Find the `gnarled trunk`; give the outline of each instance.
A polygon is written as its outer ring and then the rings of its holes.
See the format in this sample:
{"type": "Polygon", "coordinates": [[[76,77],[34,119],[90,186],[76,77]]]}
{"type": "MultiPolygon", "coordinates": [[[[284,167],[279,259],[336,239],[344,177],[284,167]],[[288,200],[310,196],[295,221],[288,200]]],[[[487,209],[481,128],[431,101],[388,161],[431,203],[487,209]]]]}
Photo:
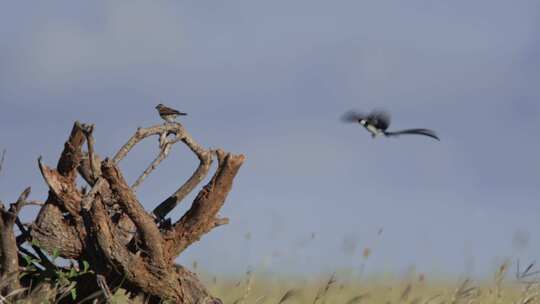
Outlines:
{"type": "MultiPolygon", "coordinates": [[[[19,271],[18,258],[25,254],[31,254],[22,245],[30,242],[44,264],[51,264],[41,250],[81,263],[87,261],[100,284],[89,284],[86,293],[103,290],[104,297],[108,296],[103,286],[122,287],[134,295],[145,297],[152,302],[170,300],[176,303],[220,303],[211,296],[194,274],[174,262],[178,255],[189,246],[217,226],[228,223],[228,219],[216,217],[232,186],[234,178],[245,159],[244,155],[236,155],[220,150],[208,150],[199,145],[178,122],[137,129],[135,133],[113,158],[101,159],[94,150],[93,125],[75,123],[55,169],[49,167],[39,158],[38,163],[43,177],[49,188],[49,194],[37,217],[28,230],[21,224],[22,234],[16,240],[13,229],[20,208],[24,205],[29,189],[22,194],[20,199],[8,210],[1,209],[0,228],[1,246],[0,255],[2,263],[0,274],[4,277],[19,271]],[[191,177],[151,212],[146,211],[135,194],[135,190],[169,153],[173,145],[179,142],[186,144],[199,160],[200,164],[191,177]],[[140,141],[151,136],[159,136],[159,154],[133,185],[129,186],[123,176],[118,164],[140,141]],[[208,174],[214,155],[218,161],[218,167],[207,185],[198,194],[188,211],[174,223],[164,219],[208,174]],[[89,184],[87,191],[76,184],[78,174],[89,184]]],[[[5,289],[10,292],[19,287],[19,281],[5,289]]]]}

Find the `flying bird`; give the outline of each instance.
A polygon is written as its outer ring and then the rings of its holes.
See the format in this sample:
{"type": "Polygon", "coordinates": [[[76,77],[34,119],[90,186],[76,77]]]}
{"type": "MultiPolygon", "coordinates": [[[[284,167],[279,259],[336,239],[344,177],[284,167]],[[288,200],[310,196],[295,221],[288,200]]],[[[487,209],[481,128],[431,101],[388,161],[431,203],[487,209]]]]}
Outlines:
{"type": "Polygon", "coordinates": [[[377,110],[373,111],[367,115],[361,112],[352,110],[345,113],[342,117],[342,122],[353,123],[359,123],[370,132],[373,138],[380,135],[388,137],[396,137],[401,135],[412,134],[428,136],[437,140],[440,140],[434,131],[422,128],[408,129],[390,132],[387,130],[390,125],[391,119],[390,115],[387,111],[377,110]]]}
{"type": "Polygon", "coordinates": [[[177,116],[185,116],[188,114],[179,111],[175,109],[170,108],[160,103],[155,107],[157,110],[161,118],[167,122],[172,123],[174,122],[177,116]]]}

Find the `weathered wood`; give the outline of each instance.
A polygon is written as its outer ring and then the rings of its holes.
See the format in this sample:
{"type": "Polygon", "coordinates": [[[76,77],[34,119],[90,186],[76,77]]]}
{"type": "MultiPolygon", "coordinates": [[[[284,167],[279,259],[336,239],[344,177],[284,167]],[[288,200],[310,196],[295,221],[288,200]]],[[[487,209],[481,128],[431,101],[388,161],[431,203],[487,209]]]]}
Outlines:
{"type": "Polygon", "coordinates": [[[94,182],[101,175],[99,163],[94,151],[94,143],[95,141],[93,137],[94,124],[90,125],[83,125],[82,130],[85,136],[87,144],[87,156],[90,178],[94,182]]]}
{"type": "Polygon", "coordinates": [[[72,182],[74,182],[76,177],[76,171],[80,161],[82,157],[82,146],[84,142],[85,138],[83,131],[82,125],[76,120],[72,129],[71,134],[68,140],[64,145],[64,149],[60,157],[57,165],[57,169],[59,173],[63,176],[67,178],[72,182]]]}
{"type": "MultiPolygon", "coordinates": [[[[105,285],[115,289],[120,284],[134,295],[141,295],[152,303],[170,299],[175,303],[197,304],[204,303],[222,303],[217,299],[213,298],[194,274],[174,263],[177,256],[190,245],[214,228],[229,223],[229,218],[218,218],[218,213],[225,201],[238,171],[245,159],[244,155],[234,155],[221,150],[205,149],[194,140],[180,123],[171,123],[138,129],[135,133],[113,158],[101,161],[94,148],[93,126],[75,122],[55,169],[48,167],[39,158],[38,166],[49,189],[49,194],[37,217],[28,230],[22,229],[25,235],[19,239],[20,243],[31,240],[50,253],[56,250],[62,258],[91,262],[92,272],[101,277],[100,284],[87,285],[96,292],[105,285]],[[199,165],[190,178],[152,212],[146,211],[136,195],[135,190],[160,164],[169,154],[173,145],[181,141],[199,158],[199,165]],[[118,165],[140,141],[151,136],[159,136],[159,154],[131,187],[127,183],[118,165]],[[199,193],[189,209],[174,225],[167,227],[160,222],[208,175],[214,154],[218,160],[217,169],[210,181],[199,193]],[[81,190],[77,183],[77,173],[91,186],[89,190],[81,190]],[[87,151],[82,151],[85,140],[87,144],[87,151]]],[[[15,257],[17,258],[17,243],[14,237],[8,241],[15,244],[15,257]]],[[[12,256],[1,251],[2,256],[12,260],[12,256]]],[[[2,269],[17,269],[12,265],[2,269]]]]}
{"type": "Polygon", "coordinates": [[[59,250],[61,256],[65,258],[79,258],[84,248],[84,240],[86,233],[79,214],[82,195],[76,185],[76,179],[78,170],[83,156],[82,147],[85,140],[84,125],[76,121],[73,126],[72,130],[69,137],[59,158],[56,170],[48,167],[42,163],[41,157],[38,158],[38,165],[43,177],[49,188],[49,194],[44,206],[41,208],[35,221],[31,226],[30,233],[33,238],[39,241],[40,246],[50,252],[55,249],[59,250]],[[69,216],[63,213],[67,211],[69,216]]]}
{"type": "Polygon", "coordinates": [[[207,175],[212,164],[212,151],[205,149],[201,146],[189,135],[185,129],[181,128],[181,139],[198,158],[200,162],[198,167],[189,179],[183,184],[170,196],[156,207],[153,212],[159,219],[163,219],[188,195],[192,192],[195,188],[207,175]]]}
{"type": "Polygon", "coordinates": [[[4,294],[8,294],[21,287],[18,278],[19,265],[18,260],[18,250],[15,233],[14,232],[14,227],[18,214],[24,205],[31,191],[30,187],[27,187],[21,194],[15,203],[10,205],[9,209],[6,209],[2,203],[0,203],[0,281],[8,281],[2,293],[4,294]]]}
{"type": "Polygon", "coordinates": [[[161,162],[167,157],[172,147],[173,146],[169,143],[164,143],[161,148],[160,152],[158,155],[147,168],[137,179],[132,185],[131,188],[134,190],[139,187],[147,176],[154,170],[158,167],[161,162]]]}
{"type": "Polygon", "coordinates": [[[39,247],[51,253],[56,249],[62,257],[70,259],[77,259],[81,257],[84,250],[84,244],[77,230],[64,215],[58,206],[51,204],[47,204],[42,207],[35,221],[31,226],[29,231],[32,239],[38,243],[39,247]]]}
{"type": "Polygon", "coordinates": [[[127,184],[122,176],[118,167],[112,161],[108,160],[103,161],[102,168],[103,176],[108,181],[114,196],[118,197],[118,202],[123,210],[135,224],[141,236],[146,250],[152,263],[156,265],[165,265],[163,258],[163,241],[159,230],[152,217],[144,209],[137,199],[132,189],[127,184]]]}
{"type": "Polygon", "coordinates": [[[223,220],[217,220],[217,215],[232,187],[233,181],[237,173],[245,159],[244,155],[233,155],[217,149],[216,154],[218,158],[218,167],[215,174],[209,182],[199,193],[195,199],[191,207],[178,222],[175,223],[172,229],[165,234],[164,238],[166,242],[166,252],[170,253],[170,258],[174,258],[194,242],[199,240],[201,236],[220,224],[224,224],[223,220]]]}
{"type": "Polygon", "coordinates": [[[147,128],[138,128],[136,132],[116,154],[113,159],[113,163],[119,163],[133,148],[137,144],[144,139],[151,136],[159,136],[160,152],[156,158],[149,166],[139,177],[131,188],[137,188],[143,181],[161,162],[168,154],[173,144],[182,141],[197,156],[200,161],[199,166],[189,179],[183,184],[170,196],[156,207],[153,212],[159,220],[163,219],[206,177],[211,166],[212,162],[212,151],[205,149],[199,144],[194,139],[180,123],[171,123],[169,124],[158,125],[147,128]],[[176,135],[173,139],[167,139],[170,134],[176,135]]]}
{"type": "Polygon", "coordinates": [[[50,168],[41,162],[41,157],[38,161],[39,167],[43,177],[50,190],[52,195],[48,201],[48,203],[53,203],[60,207],[65,209],[72,217],[78,217],[80,209],[80,204],[82,197],[80,191],[76,188],[76,184],[70,180],[70,177],[66,177],[56,170],[50,168]]]}

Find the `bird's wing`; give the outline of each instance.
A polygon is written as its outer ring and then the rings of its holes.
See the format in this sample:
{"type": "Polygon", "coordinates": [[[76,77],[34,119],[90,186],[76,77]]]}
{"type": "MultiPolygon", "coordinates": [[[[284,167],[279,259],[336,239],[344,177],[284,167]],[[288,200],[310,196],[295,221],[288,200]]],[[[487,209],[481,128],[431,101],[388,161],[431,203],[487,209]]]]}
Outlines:
{"type": "Polygon", "coordinates": [[[440,141],[439,137],[438,137],[434,131],[427,129],[407,129],[405,130],[398,131],[392,132],[385,132],[386,137],[387,136],[398,136],[406,134],[411,134],[422,135],[430,137],[440,141]]]}
{"type": "Polygon", "coordinates": [[[162,115],[187,115],[187,114],[171,108],[167,107],[163,106],[165,107],[163,107],[159,109],[159,113],[162,115]]]}
{"type": "Polygon", "coordinates": [[[377,128],[383,130],[387,130],[390,125],[391,121],[391,117],[389,113],[383,110],[375,110],[368,115],[367,119],[369,123],[373,125],[377,128]]]}
{"type": "Polygon", "coordinates": [[[363,119],[366,119],[367,117],[365,114],[354,110],[349,110],[341,116],[341,121],[344,122],[348,123],[353,122],[358,122],[363,119]]]}

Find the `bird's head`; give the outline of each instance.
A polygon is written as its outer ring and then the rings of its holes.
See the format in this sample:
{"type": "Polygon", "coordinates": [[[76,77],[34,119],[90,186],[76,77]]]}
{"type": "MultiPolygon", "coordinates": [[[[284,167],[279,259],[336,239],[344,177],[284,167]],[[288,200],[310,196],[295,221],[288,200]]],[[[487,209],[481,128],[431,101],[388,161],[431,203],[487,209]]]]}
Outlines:
{"type": "Polygon", "coordinates": [[[164,105],[160,103],[154,108],[159,109],[161,108],[164,107],[164,105]]]}

